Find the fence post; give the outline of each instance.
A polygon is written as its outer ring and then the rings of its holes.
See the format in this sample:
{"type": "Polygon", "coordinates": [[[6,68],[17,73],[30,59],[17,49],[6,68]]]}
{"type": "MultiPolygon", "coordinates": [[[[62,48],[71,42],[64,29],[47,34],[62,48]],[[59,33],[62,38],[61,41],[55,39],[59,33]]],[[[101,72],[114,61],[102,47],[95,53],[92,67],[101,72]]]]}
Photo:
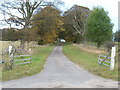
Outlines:
{"type": "Polygon", "coordinates": [[[8,51],[9,51],[9,55],[11,55],[13,47],[14,46],[10,45],[8,51]]]}
{"type": "Polygon", "coordinates": [[[113,70],[114,69],[115,59],[116,49],[115,45],[113,48],[112,46],[111,57],[111,61],[110,66],[110,70],[113,70]]]}
{"type": "Polygon", "coordinates": [[[10,64],[11,70],[13,68],[14,60],[14,54],[11,54],[10,57],[10,64]]]}
{"type": "Polygon", "coordinates": [[[100,67],[99,58],[100,60],[100,55],[99,55],[98,60],[98,64],[100,67]]]}
{"type": "Polygon", "coordinates": [[[32,60],[31,53],[31,49],[29,49],[30,57],[30,64],[32,60]]]}

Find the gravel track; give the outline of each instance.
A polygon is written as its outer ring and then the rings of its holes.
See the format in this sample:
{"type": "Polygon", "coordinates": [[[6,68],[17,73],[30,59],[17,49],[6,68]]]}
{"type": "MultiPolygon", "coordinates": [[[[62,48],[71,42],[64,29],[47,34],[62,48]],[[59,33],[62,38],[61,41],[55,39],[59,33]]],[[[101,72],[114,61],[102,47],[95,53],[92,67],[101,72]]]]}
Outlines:
{"type": "Polygon", "coordinates": [[[105,79],[101,77],[96,76],[74,64],[70,61],[69,60],[62,52],[62,47],[60,46],[58,46],[54,48],[52,53],[51,54],[47,59],[46,63],[43,70],[39,73],[35,75],[26,77],[24,78],[13,80],[2,82],[0,84],[2,83],[2,87],[5,88],[118,88],[118,83],[109,79],[105,79]]]}

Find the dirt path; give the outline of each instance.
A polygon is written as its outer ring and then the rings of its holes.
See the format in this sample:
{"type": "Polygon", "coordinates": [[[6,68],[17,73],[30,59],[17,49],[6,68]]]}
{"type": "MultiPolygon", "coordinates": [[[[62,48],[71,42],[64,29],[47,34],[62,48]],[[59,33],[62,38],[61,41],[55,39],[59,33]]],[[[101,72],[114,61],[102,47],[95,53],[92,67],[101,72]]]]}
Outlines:
{"type": "Polygon", "coordinates": [[[85,70],[74,64],[66,58],[67,57],[63,55],[62,51],[62,47],[61,46],[57,46],[59,47],[54,48],[53,52],[51,54],[47,59],[46,64],[44,69],[41,73],[31,76],[28,77],[15,80],[6,81],[1,84],[3,84],[3,88],[117,88],[118,86],[117,82],[110,80],[99,77],[92,74],[85,70]]]}

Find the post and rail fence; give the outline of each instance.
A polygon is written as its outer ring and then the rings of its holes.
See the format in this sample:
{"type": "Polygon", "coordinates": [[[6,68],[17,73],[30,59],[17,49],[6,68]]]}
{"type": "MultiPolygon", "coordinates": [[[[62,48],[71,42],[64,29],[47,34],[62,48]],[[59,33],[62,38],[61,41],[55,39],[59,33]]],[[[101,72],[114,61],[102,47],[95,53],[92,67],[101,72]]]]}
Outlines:
{"type": "Polygon", "coordinates": [[[104,65],[110,67],[110,64],[111,62],[105,59],[112,59],[110,58],[112,57],[108,57],[104,55],[99,55],[98,62],[99,65],[104,65]],[[104,59],[102,59],[103,57],[104,59]]]}
{"type": "Polygon", "coordinates": [[[110,67],[110,70],[114,70],[114,65],[115,67],[114,63],[115,65],[115,57],[116,51],[116,47],[112,47],[112,49],[110,53],[106,56],[107,55],[99,55],[98,59],[98,63],[100,66],[103,65],[110,67]],[[111,55],[111,56],[110,57],[110,55],[111,55]]]}
{"type": "MultiPolygon", "coordinates": [[[[14,65],[29,64],[32,62],[31,49],[29,49],[30,54],[28,55],[21,55],[21,53],[19,53],[15,47],[11,46],[9,46],[8,50],[9,48],[8,52],[9,50],[8,54],[9,56],[9,60],[11,68],[13,68],[14,65]],[[15,50],[18,54],[16,56],[15,54],[15,50]]],[[[5,60],[0,60],[1,65],[2,64],[6,63],[5,60]]]]}
{"type": "Polygon", "coordinates": [[[20,64],[28,64],[31,63],[31,61],[32,59],[31,59],[31,55],[16,55],[16,56],[12,55],[11,58],[13,59],[12,61],[14,61],[14,64],[16,64],[16,65],[20,65],[20,64]],[[24,58],[24,57],[29,57],[29,58],[24,58]],[[20,58],[20,59],[15,59],[15,58],[20,58]],[[25,61],[25,62],[20,62],[20,61],[25,61]],[[16,61],[17,63],[15,63],[16,61]],[[23,58],[21,59],[21,58],[23,58]]]}

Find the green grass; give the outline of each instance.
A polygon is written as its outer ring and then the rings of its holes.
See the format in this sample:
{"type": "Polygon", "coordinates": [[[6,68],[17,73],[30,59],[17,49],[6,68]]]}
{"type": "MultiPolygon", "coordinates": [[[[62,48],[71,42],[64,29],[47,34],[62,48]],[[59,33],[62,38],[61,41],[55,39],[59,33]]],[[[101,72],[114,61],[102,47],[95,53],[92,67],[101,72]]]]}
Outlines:
{"type": "Polygon", "coordinates": [[[98,54],[91,53],[86,51],[81,50],[78,46],[68,45],[64,45],[63,50],[64,53],[70,60],[76,64],[77,64],[83,68],[86,69],[94,74],[101,76],[105,78],[109,78],[114,80],[118,80],[118,63],[114,64],[116,65],[114,70],[112,71],[109,70],[109,67],[105,66],[101,65],[103,66],[99,66],[98,63],[98,54]]]}
{"type": "Polygon", "coordinates": [[[43,69],[46,59],[51,52],[54,46],[47,46],[43,47],[39,46],[41,47],[37,46],[39,47],[33,47],[33,51],[34,51],[32,55],[32,63],[31,64],[21,65],[16,66],[12,69],[10,70],[6,70],[2,72],[2,79],[3,81],[17,79],[19,78],[28,76],[33,75],[38,73],[43,69]]]}
{"type": "MultiPolygon", "coordinates": [[[[21,61],[17,61],[15,61],[14,64],[24,63],[25,62],[29,62],[31,60],[26,60],[22,61],[21,60],[22,59],[30,59],[30,56],[23,56],[21,57],[14,57],[14,60],[20,60],[21,61]]],[[[30,55],[28,54],[27,54],[25,55],[30,55]]],[[[22,55],[23,55],[23,54],[22,53],[22,55]]]]}

